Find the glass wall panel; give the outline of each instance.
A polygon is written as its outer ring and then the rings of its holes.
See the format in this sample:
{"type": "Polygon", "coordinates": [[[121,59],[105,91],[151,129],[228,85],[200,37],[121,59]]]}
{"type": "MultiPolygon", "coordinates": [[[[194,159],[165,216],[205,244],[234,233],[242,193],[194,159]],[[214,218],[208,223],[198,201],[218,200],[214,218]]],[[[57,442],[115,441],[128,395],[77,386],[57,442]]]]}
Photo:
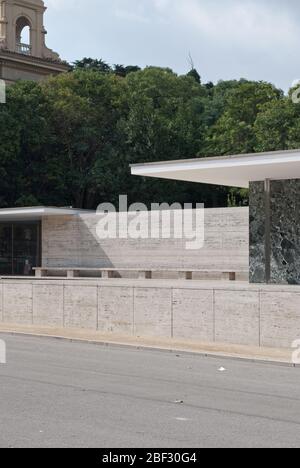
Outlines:
{"type": "Polygon", "coordinates": [[[27,223],[8,223],[0,224],[0,275],[4,275],[29,276],[33,274],[33,267],[40,266],[40,223],[36,222],[29,222],[27,223]]]}
{"type": "Polygon", "coordinates": [[[12,256],[12,225],[0,224],[0,275],[8,275],[12,274],[12,265],[13,261],[12,256]]]}

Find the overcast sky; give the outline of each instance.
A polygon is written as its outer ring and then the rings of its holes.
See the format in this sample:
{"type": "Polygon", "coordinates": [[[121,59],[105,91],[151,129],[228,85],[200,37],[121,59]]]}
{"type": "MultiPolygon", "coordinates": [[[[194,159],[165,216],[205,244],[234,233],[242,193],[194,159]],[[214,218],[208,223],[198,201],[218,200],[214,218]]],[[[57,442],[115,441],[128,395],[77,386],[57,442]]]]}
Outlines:
{"type": "Polygon", "coordinates": [[[44,0],[48,8],[45,21],[48,34],[47,45],[59,52],[62,58],[71,61],[85,57],[102,58],[110,64],[138,65],[142,67],[148,65],[167,66],[179,73],[188,72],[188,53],[192,55],[194,62],[204,81],[217,81],[221,79],[233,79],[244,78],[270,81],[287,91],[293,81],[300,78],[300,0],[44,0]]]}

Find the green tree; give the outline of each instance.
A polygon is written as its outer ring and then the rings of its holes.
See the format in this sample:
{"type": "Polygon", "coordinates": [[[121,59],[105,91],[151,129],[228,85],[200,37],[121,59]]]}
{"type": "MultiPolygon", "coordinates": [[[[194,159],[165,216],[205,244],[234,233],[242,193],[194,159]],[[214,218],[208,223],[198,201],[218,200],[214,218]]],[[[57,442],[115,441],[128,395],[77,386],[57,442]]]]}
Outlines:
{"type": "Polygon", "coordinates": [[[33,204],[58,205],[69,205],[85,208],[94,208],[102,201],[117,203],[119,194],[128,193],[130,202],[203,202],[208,206],[240,205],[247,201],[247,192],[235,189],[172,181],[131,177],[129,164],[153,161],[212,156],[259,151],[298,148],[300,144],[300,106],[269,83],[243,80],[203,84],[193,76],[179,76],[169,69],[149,67],[141,71],[138,67],[117,65],[111,69],[103,60],[84,59],[77,62],[73,71],[50,79],[42,83],[19,82],[9,88],[7,104],[0,106],[0,173],[2,180],[0,191],[0,206],[13,206],[33,204]]]}
{"type": "Polygon", "coordinates": [[[89,208],[94,207],[95,203],[105,201],[111,196],[112,192],[118,191],[118,144],[123,138],[118,129],[118,121],[126,111],[125,88],[125,82],[110,74],[100,74],[92,69],[91,71],[77,71],[71,74],[66,74],[50,80],[43,85],[43,90],[49,105],[48,120],[51,133],[47,147],[47,162],[48,180],[52,185],[52,192],[76,207],[89,208]]]}
{"type": "MultiPolygon", "coordinates": [[[[128,162],[134,163],[191,157],[196,156],[200,150],[203,142],[205,129],[203,118],[207,97],[205,88],[195,82],[193,78],[185,76],[178,76],[169,69],[164,69],[149,67],[142,71],[129,75],[126,80],[128,87],[129,98],[128,103],[129,111],[128,118],[124,124],[124,132],[127,137],[127,149],[126,153],[128,162]]],[[[187,184],[149,179],[132,178],[128,173],[128,191],[131,195],[132,200],[140,200],[149,203],[153,201],[191,201],[195,200],[192,194],[195,189],[191,183],[188,188],[187,184]]]]}
{"type": "Polygon", "coordinates": [[[75,61],[73,67],[74,70],[80,69],[80,70],[84,69],[85,70],[93,70],[104,73],[110,73],[112,70],[110,66],[104,61],[102,59],[84,58],[81,60],[75,61]]]}
{"type": "Polygon", "coordinates": [[[124,78],[125,77],[130,73],[134,73],[141,70],[140,67],[136,66],[129,66],[119,65],[117,64],[113,66],[113,70],[116,75],[124,78]]]}
{"type": "Polygon", "coordinates": [[[44,163],[42,149],[47,141],[48,132],[47,129],[47,104],[42,92],[40,85],[36,83],[23,81],[19,82],[15,85],[8,88],[7,104],[0,107],[0,121],[1,141],[0,150],[1,160],[0,165],[3,176],[6,172],[5,183],[2,183],[2,190],[5,190],[2,196],[2,206],[7,205],[13,206],[32,203],[37,205],[43,196],[43,180],[41,173],[44,163]],[[10,187],[6,190],[6,184],[10,187]]]}
{"type": "Polygon", "coordinates": [[[250,82],[243,80],[230,87],[223,101],[223,112],[216,122],[209,129],[206,141],[206,153],[209,155],[222,155],[240,153],[246,153],[254,151],[256,144],[256,134],[254,129],[254,125],[262,106],[270,102],[275,102],[280,101],[283,97],[282,91],[277,89],[271,84],[263,82],[250,82]]]}
{"type": "Polygon", "coordinates": [[[193,68],[188,72],[187,76],[191,77],[199,84],[201,84],[201,77],[197,70],[194,68],[193,68]]]}
{"type": "Polygon", "coordinates": [[[285,98],[279,101],[273,101],[264,105],[257,117],[254,128],[256,139],[255,150],[259,152],[264,151],[286,150],[293,146],[292,141],[297,141],[298,148],[300,143],[298,133],[293,130],[298,119],[296,115],[300,113],[296,106],[289,98],[285,98]]]}
{"type": "MultiPolygon", "coordinates": [[[[0,207],[7,207],[11,201],[13,205],[15,202],[15,193],[16,189],[15,176],[18,169],[17,160],[17,156],[20,150],[20,143],[18,121],[16,117],[9,111],[9,104],[5,105],[0,105],[0,132],[1,136],[0,153],[0,175],[1,179],[0,192],[0,207]]],[[[10,100],[8,92],[8,104],[10,100]]]]}

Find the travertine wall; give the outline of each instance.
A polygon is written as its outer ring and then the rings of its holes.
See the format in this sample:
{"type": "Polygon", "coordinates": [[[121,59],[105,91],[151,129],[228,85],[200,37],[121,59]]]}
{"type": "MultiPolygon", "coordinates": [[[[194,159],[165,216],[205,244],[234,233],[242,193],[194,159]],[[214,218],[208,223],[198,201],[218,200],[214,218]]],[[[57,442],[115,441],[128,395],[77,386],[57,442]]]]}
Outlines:
{"type": "Polygon", "coordinates": [[[119,335],[173,338],[177,340],[208,342],[222,342],[258,346],[290,348],[293,341],[300,338],[300,286],[261,286],[238,283],[234,284],[194,282],[151,281],[117,280],[19,280],[9,279],[0,281],[0,321],[5,323],[56,327],[86,328],[119,335]]]}
{"type": "Polygon", "coordinates": [[[248,208],[228,208],[224,209],[205,209],[205,244],[203,249],[195,251],[185,249],[186,241],[175,239],[142,240],[124,239],[109,239],[98,241],[96,234],[96,221],[94,216],[86,217],[50,217],[43,220],[42,250],[43,266],[55,267],[60,266],[104,267],[109,266],[129,268],[182,268],[218,270],[218,269],[243,271],[247,273],[249,269],[249,213],[248,208]]]}

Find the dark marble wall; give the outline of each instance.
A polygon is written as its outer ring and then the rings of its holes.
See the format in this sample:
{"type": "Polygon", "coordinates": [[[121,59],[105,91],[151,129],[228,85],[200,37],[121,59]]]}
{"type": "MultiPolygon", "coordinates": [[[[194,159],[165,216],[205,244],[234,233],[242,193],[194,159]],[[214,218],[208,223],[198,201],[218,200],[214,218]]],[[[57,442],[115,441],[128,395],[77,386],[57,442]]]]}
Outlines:
{"type": "Polygon", "coordinates": [[[274,283],[300,284],[300,180],[283,180],[281,181],[272,181],[271,184],[271,282],[274,283]]]}
{"type": "MultiPolygon", "coordinates": [[[[270,182],[270,254],[271,258],[270,273],[270,283],[279,284],[300,284],[300,180],[281,180],[270,182]]],[[[264,182],[255,182],[250,185],[250,281],[253,283],[262,283],[266,282],[266,228],[266,199],[264,189],[264,182]]]]}
{"type": "Polygon", "coordinates": [[[249,198],[250,218],[250,283],[266,283],[265,254],[265,199],[264,182],[255,182],[250,184],[249,198]]]}

